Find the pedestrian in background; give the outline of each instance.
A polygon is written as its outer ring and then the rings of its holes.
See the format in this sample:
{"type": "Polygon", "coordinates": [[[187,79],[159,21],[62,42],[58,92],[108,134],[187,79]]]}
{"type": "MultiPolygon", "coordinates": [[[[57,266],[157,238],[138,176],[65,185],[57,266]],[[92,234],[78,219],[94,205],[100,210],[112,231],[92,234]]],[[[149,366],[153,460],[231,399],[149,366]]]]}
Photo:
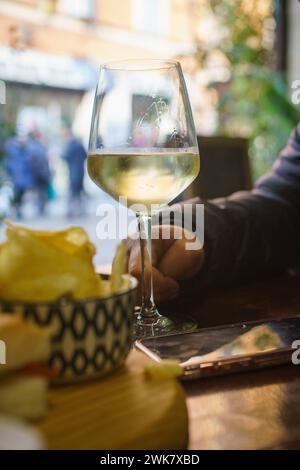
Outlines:
{"type": "Polygon", "coordinates": [[[30,160],[30,154],[28,146],[28,140],[26,136],[22,134],[8,139],[5,144],[5,169],[12,182],[14,194],[13,201],[18,219],[22,217],[22,209],[23,199],[26,192],[34,187],[34,179],[31,171],[30,160]]]}
{"type": "Polygon", "coordinates": [[[43,142],[43,138],[42,134],[38,131],[34,131],[29,134],[28,144],[29,161],[30,169],[33,180],[34,188],[37,194],[37,205],[38,211],[40,215],[44,215],[48,198],[48,188],[51,180],[51,176],[47,152],[47,149],[43,142]]]}
{"type": "Polygon", "coordinates": [[[87,157],[87,153],[80,139],[75,136],[74,135],[71,129],[67,129],[66,133],[67,137],[67,145],[64,153],[62,157],[66,162],[68,166],[69,178],[69,199],[68,216],[81,215],[84,211],[84,199],[83,201],[84,191],[83,183],[84,177],[84,169],[85,161],[87,157]]]}

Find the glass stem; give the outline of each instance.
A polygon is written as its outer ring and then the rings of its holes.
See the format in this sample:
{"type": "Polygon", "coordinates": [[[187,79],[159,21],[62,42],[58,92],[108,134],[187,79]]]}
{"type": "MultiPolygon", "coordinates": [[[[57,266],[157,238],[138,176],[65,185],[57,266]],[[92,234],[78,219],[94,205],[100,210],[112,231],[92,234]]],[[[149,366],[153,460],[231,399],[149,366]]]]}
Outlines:
{"type": "Polygon", "coordinates": [[[151,229],[151,216],[147,214],[137,214],[139,237],[140,241],[141,261],[141,286],[142,302],[141,309],[138,320],[145,323],[152,323],[161,315],[159,315],[154,302],[152,267],[152,252],[151,229]]]}

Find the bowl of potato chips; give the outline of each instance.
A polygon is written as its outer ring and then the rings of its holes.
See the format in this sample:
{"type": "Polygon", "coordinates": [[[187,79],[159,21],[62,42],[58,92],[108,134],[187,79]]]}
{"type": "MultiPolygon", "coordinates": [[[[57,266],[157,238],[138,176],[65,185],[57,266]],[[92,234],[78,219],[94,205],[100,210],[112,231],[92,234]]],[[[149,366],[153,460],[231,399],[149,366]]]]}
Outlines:
{"type": "Polygon", "coordinates": [[[0,244],[0,312],[22,315],[42,326],[52,326],[52,334],[51,341],[52,345],[48,365],[56,369],[59,381],[68,382],[105,375],[123,364],[132,346],[132,328],[134,307],[136,299],[137,280],[125,273],[125,247],[122,243],[118,245],[116,254],[113,261],[111,276],[105,279],[96,273],[92,261],[95,250],[86,233],[81,227],[71,227],[58,231],[42,231],[29,229],[7,221],[6,241],[0,244]]]}

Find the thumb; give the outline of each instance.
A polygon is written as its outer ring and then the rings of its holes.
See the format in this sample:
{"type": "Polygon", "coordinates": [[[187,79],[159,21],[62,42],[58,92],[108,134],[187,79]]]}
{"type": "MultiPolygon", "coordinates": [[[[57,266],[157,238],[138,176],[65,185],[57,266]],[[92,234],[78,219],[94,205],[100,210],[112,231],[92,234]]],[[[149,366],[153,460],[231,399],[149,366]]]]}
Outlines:
{"type": "Polygon", "coordinates": [[[152,271],[153,278],[154,296],[155,302],[159,302],[177,297],[179,293],[179,286],[178,282],[174,279],[165,275],[153,266],[152,271]]]}

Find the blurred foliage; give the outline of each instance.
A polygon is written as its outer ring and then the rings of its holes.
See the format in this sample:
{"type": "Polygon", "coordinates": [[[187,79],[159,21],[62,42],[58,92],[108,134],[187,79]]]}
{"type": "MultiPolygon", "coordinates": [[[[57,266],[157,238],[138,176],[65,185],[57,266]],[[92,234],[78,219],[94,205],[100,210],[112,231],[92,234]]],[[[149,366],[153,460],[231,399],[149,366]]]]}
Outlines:
{"type": "Polygon", "coordinates": [[[279,151],[285,146],[291,130],[300,120],[300,111],[290,101],[288,91],[283,77],[265,66],[253,66],[239,67],[232,80],[228,91],[220,100],[220,110],[224,117],[223,121],[220,121],[220,133],[232,135],[243,135],[249,137],[249,147],[254,179],[269,170],[279,151]]]}
{"type": "MultiPolygon", "coordinates": [[[[286,76],[274,69],[275,39],[275,16],[276,0],[210,0],[211,12],[217,20],[219,31],[223,31],[220,42],[212,47],[204,45],[202,40],[198,41],[197,56],[198,63],[207,62],[212,54],[221,53],[223,64],[230,70],[230,78],[227,83],[222,85],[219,95],[219,120],[218,133],[234,136],[244,136],[249,138],[249,147],[254,180],[269,169],[278,153],[285,145],[291,130],[300,120],[300,109],[293,105],[290,100],[290,91],[287,85],[286,76]]],[[[219,84],[212,84],[217,90],[219,84]]]]}

